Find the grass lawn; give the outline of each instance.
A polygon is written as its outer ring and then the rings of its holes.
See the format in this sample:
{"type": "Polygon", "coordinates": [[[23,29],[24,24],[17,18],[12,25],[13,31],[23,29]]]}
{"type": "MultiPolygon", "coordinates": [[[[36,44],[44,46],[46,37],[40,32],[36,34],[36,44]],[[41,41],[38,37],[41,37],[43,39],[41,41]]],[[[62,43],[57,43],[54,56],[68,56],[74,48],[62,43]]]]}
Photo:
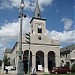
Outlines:
{"type": "Polygon", "coordinates": [[[69,73],[71,74],[43,74],[46,75],[75,75],[75,73],[73,74],[69,73]]]}

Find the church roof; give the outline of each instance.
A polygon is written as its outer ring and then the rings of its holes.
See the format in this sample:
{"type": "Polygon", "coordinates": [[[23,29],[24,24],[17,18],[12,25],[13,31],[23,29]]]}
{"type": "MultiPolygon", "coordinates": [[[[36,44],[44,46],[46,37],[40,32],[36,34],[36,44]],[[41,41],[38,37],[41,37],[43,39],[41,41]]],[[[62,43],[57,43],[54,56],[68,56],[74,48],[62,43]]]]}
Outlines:
{"type": "Polygon", "coordinates": [[[31,23],[33,19],[43,20],[47,20],[46,19],[38,18],[33,17],[30,22],[31,23]]]}
{"type": "Polygon", "coordinates": [[[74,50],[75,48],[75,44],[71,44],[73,45],[70,45],[60,49],[60,52],[64,52],[74,50]]]}
{"type": "Polygon", "coordinates": [[[12,49],[8,48],[6,48],[5,51],[5,53],[11,53],[12,49]]]}

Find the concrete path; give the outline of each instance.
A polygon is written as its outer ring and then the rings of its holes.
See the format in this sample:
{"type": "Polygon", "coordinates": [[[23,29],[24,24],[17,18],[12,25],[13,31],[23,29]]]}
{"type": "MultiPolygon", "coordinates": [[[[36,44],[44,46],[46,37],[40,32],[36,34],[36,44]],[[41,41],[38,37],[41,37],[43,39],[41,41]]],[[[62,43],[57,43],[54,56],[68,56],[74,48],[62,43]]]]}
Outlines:
{"type": "MultiPolygon", "coordinates": [[[[8,74],[6,74],[6,72],[5,70],[3,74],[1,72],[0,75],[3,75],[17,75],[16,71],[8,71],[8,74]]],[[[42,72],[36,72],[37,75],[41,75],[46,74],[48,73],[42,72]]],[[[27,75],[29,74],[24,74],[27,75]]],[[[32,74],[31,72],[30,74],[32,74]]]]}

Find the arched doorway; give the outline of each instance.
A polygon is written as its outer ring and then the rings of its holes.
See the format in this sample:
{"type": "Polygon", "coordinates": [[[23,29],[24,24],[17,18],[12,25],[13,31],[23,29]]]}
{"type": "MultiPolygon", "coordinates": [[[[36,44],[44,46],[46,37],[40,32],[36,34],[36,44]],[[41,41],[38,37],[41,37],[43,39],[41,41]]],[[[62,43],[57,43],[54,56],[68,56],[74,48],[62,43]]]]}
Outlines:
{"type": "MultiPolygon", "coordinates": [[[[28,62],[29,50],[25,50],[27,51],[24,51],[23,58],[24,67],[24,71],[26,71],[27,73],[28,69],[28,62]]],[[[32,64],[32,52],[30,50],[30,66],[29,64],[30,68],[31,70],[32,64]]]]}
{"type": "Polygon", "coordinates": [[[51,52],[48,52],[48,69],[49,71],[53,69],[54,66],[55,68],[55,53],[53,51],[49,51],[51,52]]]}
{"type": "Polygon", "coordinates": [[[36,69],[38,72],[38,65],[42,65],[42,70],[44,67],[44,53],[42,51],[38,51],[36,54],[36,69]]]}

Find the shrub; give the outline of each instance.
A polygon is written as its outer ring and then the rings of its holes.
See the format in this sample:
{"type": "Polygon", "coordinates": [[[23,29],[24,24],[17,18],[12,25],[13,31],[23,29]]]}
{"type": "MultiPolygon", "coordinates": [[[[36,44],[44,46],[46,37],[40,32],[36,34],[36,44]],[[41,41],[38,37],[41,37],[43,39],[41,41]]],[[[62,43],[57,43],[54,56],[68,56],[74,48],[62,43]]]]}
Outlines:
{"type": "Polygon", "coordinates": [[[75,73],[75,63],[74,63],[71,68],[71,71],[75,73]]]}
{"type": "Polygon", "coordinates": [[[0,60],[0,67],[2,64],[2,60],[0,60]]]}
{"type": "Polygon", "coordinates": [[[8,60],[7,55],[4,55],[3,61],[5,66],[9,65],[8,64],[8,60]]]}

